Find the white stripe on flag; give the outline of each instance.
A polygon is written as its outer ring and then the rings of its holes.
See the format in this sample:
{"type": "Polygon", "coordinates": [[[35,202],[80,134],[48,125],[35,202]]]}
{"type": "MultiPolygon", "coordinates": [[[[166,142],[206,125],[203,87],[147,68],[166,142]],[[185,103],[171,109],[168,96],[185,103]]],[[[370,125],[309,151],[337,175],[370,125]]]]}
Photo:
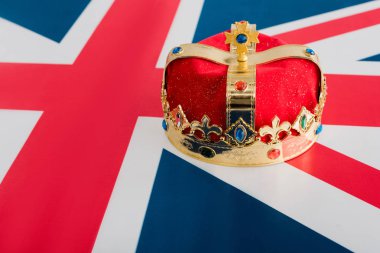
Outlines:
{"type": "Polygon", "coordinates": [[[362,29],[332,37],[309,44],[309,46],[316,50],[320,57],[322,66],[325,72],[331,74],[367,75],[380,75],[380,62],[376,62],[358,61],[361,59],[369,57],[380,53],[380,36],[373,36],[379,34],[380,34],[380,24],[362,29]],[[359,42],[362,42],[366,45],[361,47],[359,42]]]}
{"type": "Polygon", "coordinates": [[[164,68],[166,62],[166,58],[169,52],[172,48],[181,44],[190,43],[192,42],[197,26],[202,9],[205,0],[181,0],[174,19],[168,34],[157,63],[156,66],[158,68],[164,68]]]}
{"type": "Polygon", "coordinates": [[[366,164],[376,169],[380,170],[380,161],[378,153],[380,149],[380,127],[347,126],[335,125],[324,125],[323,134],[319,137],[318,142],[326,146],[350,157],[361,162],[366,164]],[[361,133],[359,134],[352,134],[354,133],[361,133]]]}
{"type": "Polygon", "coordinates": [[[92,34],[114,1],[115,0],[92,0],[88,5],[59,44],[30,30],[8,21],[0,18],[0,62],[35,63],[68,64],[72,64],[76,59],[92,34]]]}
{"type": "Polygon", "coordinates": [[[43,113],[40,111],[14,110],[0,110],[0,184],[26,141],[34,127],[43,113]]]}
{"type": "MultiPolygon", "coordinates": [[[[349,16],[368,11],[373,10],[380,7],[380,1],[370,1],[365,3],[352,6],[344,8],[329,12],[324,13],[310,17],[289,22],[267,28],[261,30],[262,33],[273,36],[279,34],[299,29],[318,24],[337,19],[349,16]]],[[[257,28],[260,29],[260,27],[257,28]]]]}

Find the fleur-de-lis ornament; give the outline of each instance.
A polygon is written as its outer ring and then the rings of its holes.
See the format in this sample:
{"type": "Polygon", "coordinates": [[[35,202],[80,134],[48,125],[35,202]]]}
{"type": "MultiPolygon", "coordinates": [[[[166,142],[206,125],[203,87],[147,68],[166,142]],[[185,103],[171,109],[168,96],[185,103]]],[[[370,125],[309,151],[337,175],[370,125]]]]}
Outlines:
{"type": "Polygon", "coordinates": [[[204,115],[202,118],[201,122],[197,121],[195,121],[191,122],[191,127],[190,134],[193,135],[194,135],[195,131],[197,130],[203,133],[204,137],[205,140],[210,141],[210,135],[211,133],[215,133],[217,135],[221,135],[223,131],[221,130],[223,129],[216,125],[209,125],[210,120],[208,116],[204,115]]]}
{"type": "Polygon", "coordinates": [[[271,137],[270,143],[273,144],[278,143],[280,139],[280,133],[284,131],[288,134],[290,133],[291,125],[289,122],[285,121],[280,124],[280,120],[276,115],[272,121],[272,127],[268,126],[263,126],[265,127],[260,128],[259,133],[261,137],[268,135],[272,136],[271,137]]]}

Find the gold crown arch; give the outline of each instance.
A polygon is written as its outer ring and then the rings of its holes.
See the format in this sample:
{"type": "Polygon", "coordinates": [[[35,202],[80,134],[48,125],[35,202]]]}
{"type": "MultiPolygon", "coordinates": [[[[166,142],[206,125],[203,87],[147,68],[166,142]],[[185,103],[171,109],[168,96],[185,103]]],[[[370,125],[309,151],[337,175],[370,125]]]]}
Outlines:
{"type": "Polygon", "coordinates": [[[200,44],[184,44],[173,49],[167,59],[162,85],[161,96],[164,115],[163,127],[167,136],[173,145],[182,152],[198,159],[212,163],[231,166],[255,166],[271,164],[282,162],[297,156],[309,149],[316,140],[322,128],[321,118],[326,98],[326,80],[320,67],[317,55],[312,49],[302,45],[283,45],[260,52],[256,52],[255,47],[258,42],[258,33],[255,26],[244,21],[233,24],[229,33],[225,33],[226,37],[226,43],[230,43],[230,53],[213,47],[200,44]],[[311,113],[304,106],[294,122],[282,121],[275,115],[271,126],[263,126],[257,132],[254,127],[255,107],[256,72],[256,65],[270,62],[288,58],[299,58],[311,61],[320,68],[320,92],[318,104],[311,113]],[[212,124],[212,120],[206,115],[199,121],[188,122],[185,112],[187,108],[182,108],[180,104],[175,108],[171,109],[167,99],[165,75],[166,68],[172,62],[178,59],[193,57],[200,58],[228,66],[227,79],[226,110],[226,120],[227,130],[212,124]],[[260,139],[266,135],[270,140],[265,142],[260,139]],[[210,138],[211,134],[218,136],[218,140],[210,138]],[[297,136],[291,135],[291,129],[297,132],[297,136]]]}

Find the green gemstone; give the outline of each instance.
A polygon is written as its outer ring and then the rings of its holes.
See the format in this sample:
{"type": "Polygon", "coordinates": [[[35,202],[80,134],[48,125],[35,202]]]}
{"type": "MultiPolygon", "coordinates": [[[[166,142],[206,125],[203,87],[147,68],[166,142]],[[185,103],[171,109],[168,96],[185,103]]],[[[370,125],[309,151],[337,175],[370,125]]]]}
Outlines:
{"type": "Polygon", "coordinates": [[[305,130],[307,126],[307,119],[306,115],[303,115],[301,118],[301,125],[302,129],[304,129],[305,130]]]}

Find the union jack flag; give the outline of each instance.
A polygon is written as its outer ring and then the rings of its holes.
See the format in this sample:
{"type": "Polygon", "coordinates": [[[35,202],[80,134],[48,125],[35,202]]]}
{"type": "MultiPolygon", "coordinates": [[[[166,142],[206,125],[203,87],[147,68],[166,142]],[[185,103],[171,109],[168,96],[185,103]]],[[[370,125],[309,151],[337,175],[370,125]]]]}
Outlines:
{"type": "Polygon", "coordinates": [[[0,252],[273,252],[380,252],[380,1],[350,0],[281,1],[207,0],[84,0],[48,1],[2,0],[0,7],[0,252]],[[282,164],[256,168],[232,168],[207,164],[180,154],[167,140],[161,128],[162,114],[160,99],[160,84],[167,51],[178,44],[198,41],[228,28],[230,23],[238,20],[247,20],[257,24],[259,31],[290,43],[307,44],[318,52],[328,79],[329,94],[323,118],[324,129],[317,144],[301,156],[282,164]]]}

